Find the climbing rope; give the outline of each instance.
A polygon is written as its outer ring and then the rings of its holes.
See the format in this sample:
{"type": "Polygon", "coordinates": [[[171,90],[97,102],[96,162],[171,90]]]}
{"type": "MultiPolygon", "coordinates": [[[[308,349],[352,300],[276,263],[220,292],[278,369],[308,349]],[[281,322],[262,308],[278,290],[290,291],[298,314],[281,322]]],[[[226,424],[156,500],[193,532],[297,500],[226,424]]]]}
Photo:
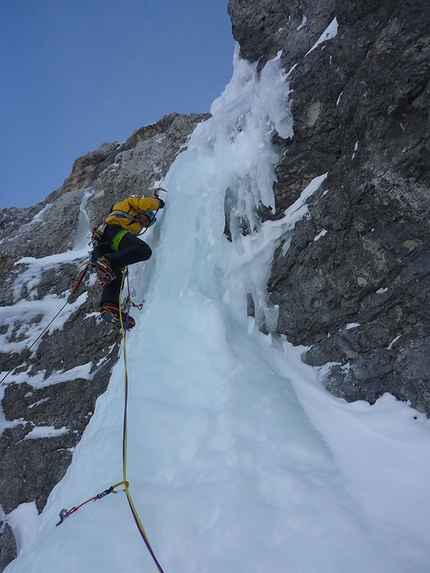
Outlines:
{"type": "Polygon", "coordinates": [[[57,526],[62,524],[64,520],[88,503],[95,501],[104,497],[111,493],[119,493],[115,490],[123,484],[128,503],[138,530],[154,562],[158,569],[159,573],[164,573],[162,568],[151,546],[147,535],[131,495],[127,478],[128,429],[128,391],[129,387],[128,378],[126,337],[128,322],[129,310],[131,305],[130,296],[130,289],[128,273],[123,272],[122,276],[120,292],[120,301],[123,295],[125,276],[127,276],[127,285],[128,295],[126,299],[126,309],[124,314],[121,305],[119,305],[121,330],[123,343],[124,371],[124,403],[123,426],[122,452],[123,472],[123,480],[100,493],[92,497],[69,510],[65,509],[61,510],[59,515],[60,519],[56,524],[57,526]]]}
{"type": "MultiPolygon", "coordinates": [[[[123,441],[122,445],[123,455],[123,483],[125,483],[125,491],[129,505],[131,511],[138,530],[150,554],[160,573],[164,573],[162,568],[150,544],[149,540],[134,503],[129,488],[129,484],[127,480],[127,464],[128,442],[128,396],[129,386],[128,379],[127,356],[126,336],[130,304],[128,304],[124,322],[121,304],[120,307],[120,318],[123,343],[124,377],[124,405],[123,428],[123,441]]],[[[128,300],[130,300],[130,286],[127,272],[127,282],[128,300]]],[[[124,272],[123,274],[120,295],[121,300],[124,284],[124,272]]]]}

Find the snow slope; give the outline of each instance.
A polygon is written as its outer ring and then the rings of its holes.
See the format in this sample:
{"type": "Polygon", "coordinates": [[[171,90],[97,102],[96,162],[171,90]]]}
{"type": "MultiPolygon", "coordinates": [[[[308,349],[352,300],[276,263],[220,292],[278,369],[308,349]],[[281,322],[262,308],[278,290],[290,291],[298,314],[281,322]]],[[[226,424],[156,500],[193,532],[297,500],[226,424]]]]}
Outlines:
{"type": "MultiPolygon", "coordinates": [[[[165,572],[198,573],[427,573],[430,569],[430,496],[428,491],[430,428],[427,418],[387,394],[373,406],[362,402],[349,404],[328,394],[321,383],[325,371],[312,369],[299,361],[302,350],[257,329],[264,322],[269,330],[276,325],[276,310],[267,299],[266,286],[275,247],[292,234],[295,221],[308,214],[305,201],[326,177],[323,172],[279,221],[260,224],[254,207],[260,202],[273,208],[274,168],[279,158],[270,140],[275,130],[283,137],[292,136],[292,119],[288,111],[288,84],[278,58],[267,64],[259,80],[254,67],[236,58],[234,76],[221,97],[213,103],[211,120],[197,126],[186,151],[179,155],[162,184],[168,191],[166,208],[148,239],[155,254],[149,262],[129,269],[133,299],[145,300],[144,309],[136,315],[137,325],[126,337],[129,391],[127,476],[131,494],[153,549],[165,572]],[[247,316],[248,293],[253,297],[256,319],[247,316]],[[224,235],[225,211],[228,215],[232,241],[224,235]],[[250,231],[245,237],[239,232],[244,220],[250,231]]],[[[7,573],[130,573],[157,571],[136,527],[124,493],[109,496],[82,508],[55,528],[60,509],[75,506],[122,479],[122,432],[124,400],[124,363],[122,354],[64,479],[55,488],[42,515],[37,518],[32,504],[20,508],[7,517],[21,539],[20,556],[6,569],[7,573]]]]}

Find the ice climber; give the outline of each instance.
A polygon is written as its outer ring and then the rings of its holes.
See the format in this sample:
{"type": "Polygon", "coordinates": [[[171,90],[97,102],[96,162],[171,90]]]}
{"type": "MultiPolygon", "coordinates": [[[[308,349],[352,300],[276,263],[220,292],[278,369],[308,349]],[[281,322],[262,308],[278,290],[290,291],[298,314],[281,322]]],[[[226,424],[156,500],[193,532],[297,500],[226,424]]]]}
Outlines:
{"type": "MultiPolygon", "coordinates": [[[[90,264],[97,274],[97,279],[103,286],[100,307],[101,316],[108,322],[120,323],[120,309],[119,311],[121,285],[126,267],[137,262],[148,260],[152,254],[151,247],[137,236],[143,229],[147,229],[156,222],[156,211],[165,207],[165,202],[158,197],[158,190],[156,190],[153,198],[145,198],[129,197],[115,204],[106,218],[105,223],[100,229],[101,233],[95,244],[94,250],[91,257],[90,264]]],[[[123,322],[126,328],[131,329],[135,324],[134,319],[129,315],[123,322]]]]}

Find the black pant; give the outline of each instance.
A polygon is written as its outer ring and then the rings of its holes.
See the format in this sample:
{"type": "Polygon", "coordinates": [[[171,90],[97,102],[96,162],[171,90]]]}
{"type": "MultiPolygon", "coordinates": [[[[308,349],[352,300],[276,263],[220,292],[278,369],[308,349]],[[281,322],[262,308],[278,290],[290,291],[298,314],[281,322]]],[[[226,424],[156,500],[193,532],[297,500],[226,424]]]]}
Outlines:
{"type": "Polygon", "coordinates": [[[128,232],[122,237],[119,243],[117,252],[113,252],[111,243],[117,233],[124,229],[118,225],[107,225],[105,230],[94,252],[96,257],[106,256],[110,262],[111,266],[115,272],[116,278],[111,282],[103,287],[101,301],[101,305],[108,303],[119,304],[119,300],[122,278],[122,268],[135,263],[147,260],[151,257],[152,253],[151,248],[142,240],[128,232]]]}

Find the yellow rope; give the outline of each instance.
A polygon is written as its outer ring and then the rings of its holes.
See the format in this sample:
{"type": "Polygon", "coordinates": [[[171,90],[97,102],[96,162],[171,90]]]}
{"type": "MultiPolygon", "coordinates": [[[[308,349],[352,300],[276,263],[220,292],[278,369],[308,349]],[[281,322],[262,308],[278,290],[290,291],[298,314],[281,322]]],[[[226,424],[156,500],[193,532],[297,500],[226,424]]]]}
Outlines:
{"type": "MultiPolygon", "coordinates": [[[[125,490],[127,498],[134,520],[149,552],[160,573],[164,573],[164,572],[153,551],[143,525],[133,501],[129,488],[129,483],[127,480],[127,461],[128,439],[128,422],[127,418],[128,402],[128,382],[127,359],[126,333],[122,310],[122,306],[121,302],[126,272],[122,272],[122,276],[119,300],[119,306],[120,320],[123,344],[124,370],[124,411],[123,434],[123,479],[125,486],[125,490]]],[[[125,323],[127,320],[126,316],[125,323]]]]}
{"type": "MultiPolygon", "coordinates": [[[[60,513],[60,520],[56,525],[61,525],[65,519],[74,513],[81,507],[92,501],[103,498],[110,493],[117,493],[116,488],[123,484],[131,511],[138,529],[152,558],[160,573],[164,572],[153,551],[129,490],[129,483],[127,479],[127,460],[128,438],[127,410],[128,406],[128,383],[127,360],[126,332],[122,310],[122,306],[121,302],[126,272],[126,268],[122,272],[119,300],[119,308],[120,320],[123,344],[124,370],[124,411],[123,434],[123,481],[117,483],[106,490],[85,501],[79,505],[68,510],[63,509],[60,513]]],[[[29,351],[34,344],[39,339],[69,301],[70,296],[63,307],[58,312],[40,335],[27,350],[29,351]]],[[[79,286],[85,273],[82,272],[77,284],[73,291],[79,286]]],[[[85,271],[89,261],[85,261],[79,268],[85,267],[85,271]]],[[[1,384],[6,377],[16,366],[3,377],[1,384]]],[[[130,301],[127,306],[130,308],[130,301]]],[[[125,322],[128,321],[126,316],[125,322]]]]}

